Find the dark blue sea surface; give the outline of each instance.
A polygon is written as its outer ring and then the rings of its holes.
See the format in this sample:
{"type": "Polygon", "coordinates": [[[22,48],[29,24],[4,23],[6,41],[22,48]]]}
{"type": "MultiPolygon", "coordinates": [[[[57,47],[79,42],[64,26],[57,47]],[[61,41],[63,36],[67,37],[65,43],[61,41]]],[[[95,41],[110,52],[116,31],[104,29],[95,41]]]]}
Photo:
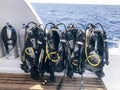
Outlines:
{"type": "MultiPolygon", "coordinates": [[[[120,6],[114,5],[92,5],[76,4],[56,4],[36,3],[32,3],[32,5],[44,23],[46,24],[50,22],[57,23],[65,23],[66,25],[70,23],[83,23],[81,24],[87,25],[89,23],[93,23],[93,24],[97,23],[101,23],[102,24],[104,28],[107,33],[107,36],[109,40],[120,40],[120,6]]],[[[118,44],[110,43],[109,44],[109,48],[114,47],[118,47],[118,44]]]]}

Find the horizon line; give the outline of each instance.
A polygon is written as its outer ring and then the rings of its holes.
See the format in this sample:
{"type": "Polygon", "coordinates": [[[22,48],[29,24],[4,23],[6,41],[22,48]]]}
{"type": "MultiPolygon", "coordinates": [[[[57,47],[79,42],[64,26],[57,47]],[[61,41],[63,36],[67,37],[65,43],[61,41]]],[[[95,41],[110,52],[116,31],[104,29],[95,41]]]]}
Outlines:
{"type": "Polygon", "coordinates": [[[31,3],[47,3],[60,4],[87,4],[100,5],[120,5],[120,3],[117,2],[118,1],[120,0],[114,0],[114,3],[113,0],[111,0],[113,1],[109,0],[109,3],[108,0],[105,0],[104,2],[97,0],[99,1],[93,0],[89,1],[91,0],[84,0],[78,1],[80,0],[73,0],[75,1],[71,0],[72,1],[64,0],[59,1],[57,0],[46,0],[48,1],[42,0],[26,0],[29,1],[31,3]],[[116,2],[115,2],[115,1],[116,1],[116,2]]]}

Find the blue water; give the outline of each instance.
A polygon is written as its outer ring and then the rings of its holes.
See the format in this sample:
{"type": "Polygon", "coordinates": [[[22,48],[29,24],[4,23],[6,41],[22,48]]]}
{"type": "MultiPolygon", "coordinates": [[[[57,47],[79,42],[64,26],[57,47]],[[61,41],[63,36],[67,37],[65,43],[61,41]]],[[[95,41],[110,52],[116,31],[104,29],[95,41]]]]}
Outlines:
{"type": "MultiPolygon", "coordinates": [[[[120,40],[120,6],[108,5],[92,5],[76,4],[50,4],[36,3],[32,3],[33,6],[36,11],[42,20],[45,24],[51,22],[55,23],[59,23],[61,22],[66,24],[73,23],[77,23],[79,22],[85,24],[83,25],[87,25],[89,23],[93,23],[93,24],[97,23],[101,23],[106,31],[107,32],[107,36],[109,40],[120,40]]],[[[109,48],[116,47],[118,47],[118,44],[110,43],[109,44],[109,48]]]]}

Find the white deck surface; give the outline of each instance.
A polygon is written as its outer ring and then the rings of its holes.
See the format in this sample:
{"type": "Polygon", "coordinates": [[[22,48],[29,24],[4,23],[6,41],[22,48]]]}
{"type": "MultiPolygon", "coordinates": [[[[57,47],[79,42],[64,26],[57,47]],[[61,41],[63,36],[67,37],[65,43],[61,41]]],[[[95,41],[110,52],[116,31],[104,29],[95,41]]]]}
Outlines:
{"type": "Polygon", "coordinates": [[[109,61],[110,61],[109,65],[104,67],[105,77],[103,78],[103,82],[104,82],[108,90],[120,90],[120,51],[118,50],[117,49],[115,54],[114,52],[114,55],[113,53],[114,51],[114,50],[109,51],[112,52],[110,53],[109,61]],[[111,55],[111,53],[112,53],[113,55],[111,55]]]}

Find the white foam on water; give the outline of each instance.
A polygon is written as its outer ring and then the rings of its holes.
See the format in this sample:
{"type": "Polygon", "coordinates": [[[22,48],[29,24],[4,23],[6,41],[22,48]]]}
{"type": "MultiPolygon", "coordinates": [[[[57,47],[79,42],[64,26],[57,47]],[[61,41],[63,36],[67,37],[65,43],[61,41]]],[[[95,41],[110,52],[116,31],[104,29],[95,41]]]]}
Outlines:
{"type": "Polygon", "coordinates": [[[109,55],[120,55],[120,48],[112,48],[110,49],[109,50],[109,55]]]}
{"type": "Polygon", "coordinates": [[[109,43],[113,43],[117,45],[117,46],[118,47],[114,46],[111,48],[109,48],[109,55],[120,55],[120,40],[115,38],[112,39],[114,40],[108,40],[109,43]]]}

